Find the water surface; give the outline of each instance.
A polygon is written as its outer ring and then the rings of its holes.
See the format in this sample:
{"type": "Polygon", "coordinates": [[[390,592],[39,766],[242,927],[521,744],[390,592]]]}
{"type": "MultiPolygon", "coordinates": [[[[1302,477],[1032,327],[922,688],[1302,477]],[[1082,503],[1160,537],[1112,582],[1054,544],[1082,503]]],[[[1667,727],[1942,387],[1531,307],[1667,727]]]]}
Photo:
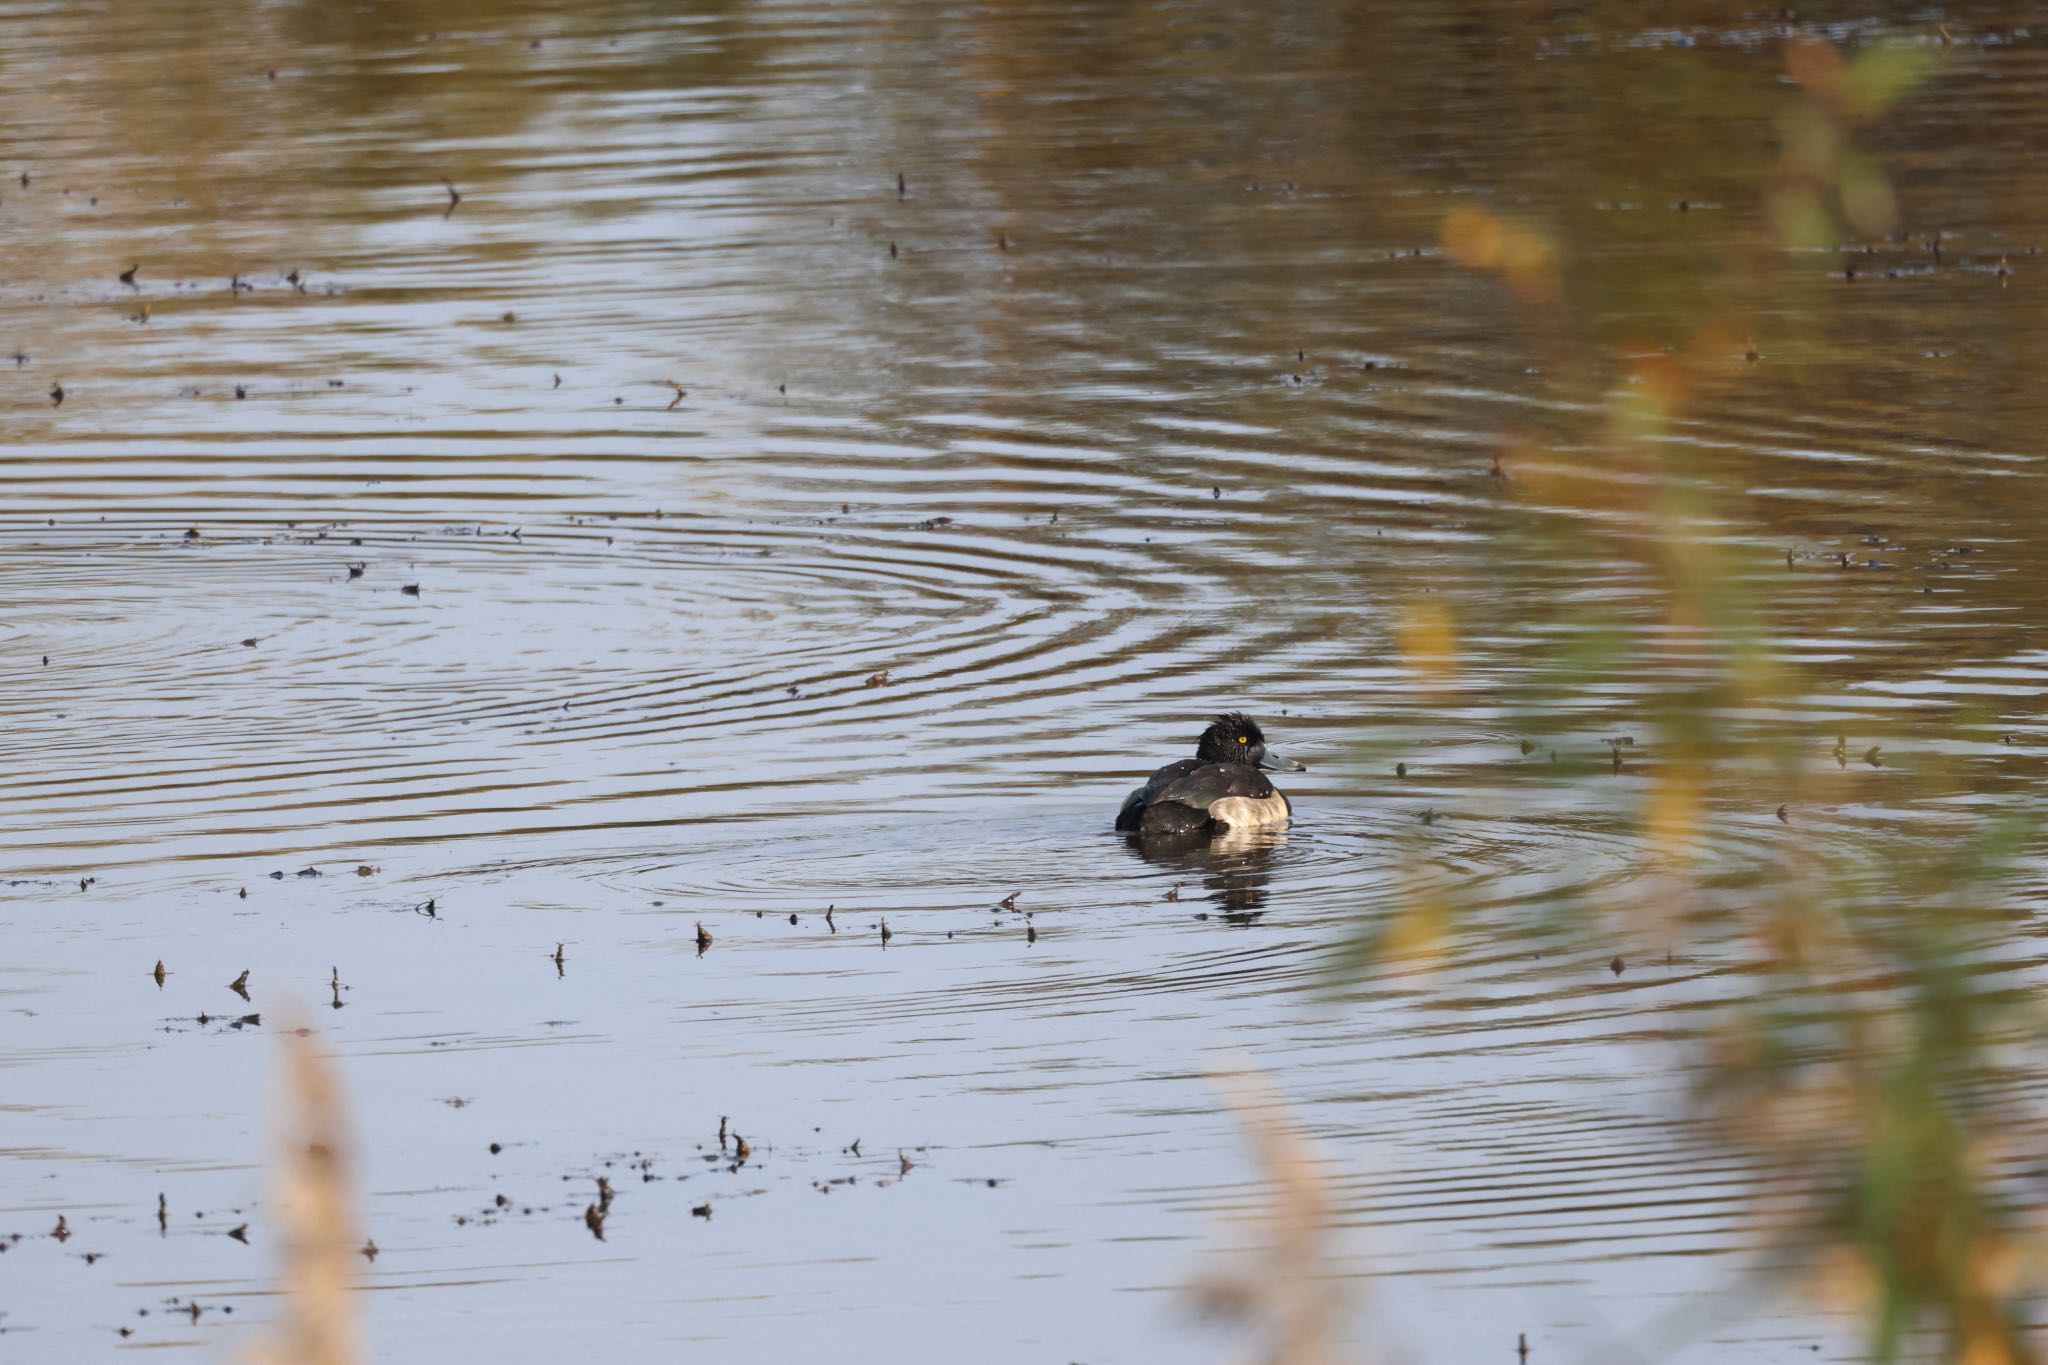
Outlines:
{"type": "MultiPolygon", "coordinates": [[[[1759,204],[1784,97],[1778,20],[1684,5],[1646,28],[1629,8],[1163,5],[668,5],[0,6],[0,344],[0,698],[6,916],[0,1214],[13,1357],[78,1361],[141,1345],[217,1360],[269,1315],[275,1236],[266,1211],[279,1026],[307,1016],[339,1058],[361,1144],[367,1326],[379,1361],[617,1359],[1220,1359],[1238,1343],[1193,1315],[1184,1291],[1212,1248],[1245,1245],[1265,1190],[1207,1073],[1245,1062],[1266,1071],[1332,1163],[1359,1356],[1506,1360],[1519,1330],[1548,1360],[1682,1349],[1705,1359],[1850,1353],[1854,1331],[1783,1305],[1701,1326],[1686,1311],[1744,1271],[1758,1178],[1681,1117],[1698,1008],[1740,987],[1714,941],[1594,943],[1540,934],[1520,910],[1546,897],[1653,892],[1630,814],[1655,746],[1612,775],[1601,739],[1638,731],[1642,700],[1700,662],[1680,641],[1653,672],[1588,679],[1561,671],[1556,636],[1581,607],[1661,621],[1643,561],[1567,531],[1489,471],[1505,441],[1583,444],[1609,375],[1561,376],[1498,281],[1445,260],[1437,227],[1462,202],[1549,222],[1572,245],[1571,304],[1620,351],[1666,346],[1759,204]],[[1108,834],[1120,796],[1224,707],[1245,707],[1306,764],[1285,835],[1149,857],[1108,834]],[[1337,1002],[1317,993],[1329,950],[1424,886],[1469,907],[1428,971],[1399,961],[1337,1002]],[[1420,677],[1396,647],[1400,608],[1440,599],[1464,628],[1456,679],[1420,677]],[[1564,691],[1566,724],[1525,753],[1526,717],[1564,691]],[[620,1189],[601,1242],[582,1221],[599,1173],[620,1189]],[[717,1139],[723,1117],[753,1151],[736,1171],[717,1139]]],[[[1742,568],[1804,683],[1776,712],[1721,723],[1811,739],[1794,757],[1828,800],[1781,825],[1773,770],[1731,772],[1700,837],[1734,863],[1768,864],[1794,839],[1947,838],[1986,809],[2031,809],[2042,782],[2042,320],[2034,258],[2048,61],[2022,14],[1989,7],[1815,12],[1800,23],[1844,43],[1949,36],[1939,80],[1870,134],[1912,230],[1848,282],[1836,252],[1794,260],[1748,379],[1677,435],[1727,498],[1711,535],[1742,568]],[[1833,762],[1834,736],[1884,746],[1884,765],[1833,762]]],[[[2039,934],[2027,917],[1997,931],[2010,982],[2039,982],[2039,934]]]]}

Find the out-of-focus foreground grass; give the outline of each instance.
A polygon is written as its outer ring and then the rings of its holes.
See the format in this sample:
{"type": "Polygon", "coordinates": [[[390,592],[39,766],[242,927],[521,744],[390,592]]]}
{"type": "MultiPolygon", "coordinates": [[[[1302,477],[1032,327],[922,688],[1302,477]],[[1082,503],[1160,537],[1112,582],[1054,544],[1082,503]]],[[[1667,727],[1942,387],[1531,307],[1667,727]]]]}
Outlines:
{"type": "MultiPolygon", "coordinates": [[[[1755,571],[1710,530],[1739,515],[1739,490],[1721,486],[1694,443],[1670,438],[1752,374],[1761,322],[1781,326],[1795,291],[1816,287],[1816,272],[1790,264],[1898,233],[1894,195],[1879,167],[1858,150],[1858,132],[1939,72],[1938,42],[1874,42],[1852,56],[1816,37],[1795,37],[1783,49],[1788,91],[1778,125],[1780,153],[1753,230],[1730,253],[1694,315],[1674,319],[1645,304],[1680,341],[1620,346],[1572,311],[1571,243],[1504,211],[1460,206],[1442,219],[1442,247],[1464,266],[1496,274],[1525,318],[1535,363],[1582,387],[1590,379],[1611,395],[1567,443],[1526,433],[1502,448],[1495,474],[1535,536],[1587,538],[1655,583],[1657,629],[1599,618],[1599,605],[1561,607],[1554,711],[1522,717],[1533,733],[1570,731],[1566,694],[1621,677],[1640,682],[1644,794],[1633,814],[1643,858],[1642,896],[1530,907],[1558,928],[1604,941],[1713,942],[1745,988],[1706,1009],[1697,1039],[1695,1104],[1732,1151],[1750,1158],[1769,1196],[1753,1206],[1759,1244],[1811,1273],[1802,1288],[1867,1325],[1869,1355],[1881,1361],[1937,1341],[1940,1356],[1982,1365],[2027,1359],[2022,1306],[2040,1271],[2040,1236],[2000,1194],[2041,1130],[2000,1075],[2044,1036],[2042,1014],[2022,993],[1990,986],[1982,972],[2014,830],[1991,822],[1936,855],[1926,842],[1793,840],[1761,870],[1747,862],[1735,895],[1704,831],[1736,770],[1769,770],[1791,812],[1798,812],[1814,761],[1855,762],[1832,735],[1801,734],[1788,701],[1801,687],[1754,594],[1755,571]],[[1688,653],[1686,668],[1656,667],[1674,649],[1688,653]]],[[[1366,974],[1391,953],[1414,954],[1459,925],[1457,904],[1419,895],[1403,915],[1347,946],[1344,971],[1366,974]]],[[[1455,678],[1460,668],[1457,609],[1434,597],[1411,603],[1400,639],[1415,677],[1455,678]]]]}
{"type": "Polygon", "coordinates": [[[334,1067],[305,1027],[284,1030],[284,1055],[279,1087],[279,1156],[273,1174],[273,1194],[283,1239],[279,1272],[279,1312],[276,1322],[250,1356],[255,1365],[349,1365],[363,1358],[359,1308],[356,1299],[356,1203],[352,1180],[348,1111],[334,1067]]]}

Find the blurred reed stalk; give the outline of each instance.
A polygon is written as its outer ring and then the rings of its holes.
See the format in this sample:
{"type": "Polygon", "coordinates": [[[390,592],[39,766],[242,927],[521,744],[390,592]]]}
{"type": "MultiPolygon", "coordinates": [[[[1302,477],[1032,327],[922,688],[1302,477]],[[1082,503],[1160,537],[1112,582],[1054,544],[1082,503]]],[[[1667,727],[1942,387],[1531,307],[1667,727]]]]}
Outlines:
{"type": "Polygon", "coordinates": [[[303,1026],[284,1029],[279,1153],[274,1194],[283,1251],[279,1286],[280,1318],[251,1357],[259,1365],[353,1365],[364,1357],[355,1294],[356,1221],[350,1169],[347,1112],[332,1065],[303,1026]]]}
{"type": "Polygon", "coordinates": [[[1195,1283],[1196,1302],[1207,1314],[1244,1327],[1260,1343],[1254,1359],[1265,1365],[1332,1365],[1337,1359],[1335,1340],[1342,1302],[1339,1273],[1328,1246],[1334,1201],[1322,1171],[1323,1161],[1270,1085],[1253,1071],[1241,1069],[1216,1074],[1214,1082],[1249,1143],[1253,1161],[1266,1187],[1262,1201],[1248,1216],[1245,1226],[1253,1230],[1253,1249],[1195,1283]]]}

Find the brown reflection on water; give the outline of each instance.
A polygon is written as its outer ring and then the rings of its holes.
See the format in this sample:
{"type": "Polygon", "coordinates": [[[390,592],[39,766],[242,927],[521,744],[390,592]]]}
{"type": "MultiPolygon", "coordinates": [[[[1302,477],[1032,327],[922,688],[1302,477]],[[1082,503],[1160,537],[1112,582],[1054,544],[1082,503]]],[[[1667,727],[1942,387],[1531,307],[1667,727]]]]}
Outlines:
{"type": "MultiPolygon", "coordinates": [[[[902,1343],[1096,1360],[1224,1350],[1166,1304],[1217,1212],[1261,1197],[1201,1074],[1224,1047],[1249,1053],[1345,1165],[1343,1217],[1371,1274],[1369,1338],[1433,1360],[1511,1348],[1595,1352],[1736,1266],[1764,1171],[1732,1164],[1681,1111],[1694,1078],[1668,1045],[1753,984],[1720,942],[1586,945],[1527,908],[1655,893],[1654,849],[1628,818],[1661,761],[1642,710],[1692,680],[1718,642],[1668,632],[1633,522],[1576,521],[1488,475],[1507,434],[1571,463],[1597,447],[1608,391],[1717,302],[1712,265],[1759,224],[1782,92],[1779,21],[1717,8],[1353,5],[820,6],[765,4],[1,8],[0,345],[0,647],[8,1010],[7,1262],[22,1285],[0,1327],[66,1356],[120,1340],[216,1352],[244,1315],[175,1316],[170,1294],[266,1310],[265,1087],[274,1044],[239,1017],[315,1001],[359,1111],[376,1356],[670,1359],[681,1336],[750,1358],[898,1358],[902,1343]],[[1131,778],[1185,752],[1207,713],[1241,704],[1308,765],[1285,838],[1146,856],[1106,831],[1131,778]],[[1558,243],[1568,346],[1494,280],[1444,259],[1438,226],[1466,204],[1539,225],[1558,243]],[[1336,1007],[1318,993],[1330,946],[1422,899],[1459,915],[1336,1007]],[[1587,677],[1559,660],[1594,615],[1669,644],[1626,675],[1587,677]],[[1444,602],[1461,650],[1455,676],[1415,665],[1416,601],[1444,602]],[[621,1190],[598,1244],[581,1221],[598,1173],[621,1190]],[[745,1166],[716,1140],[722,1115],[752,1143],[745,1166]],[[1639,737],[1616,776],[1603,738],[1639,737]]],[[[1670,435],[1800,689],[1714,718],[1730,742],[1692,841],[1730,870],[1702,904],[1731,902],[1805,846],[1941,845],[1988,809],[2030,808],[2042,782],[2037,216],[2048,67],[2020,12],[1947,7],[1941,76],[1869,136],[1899,195],[1903,237],[1790,255],[1737,382],[1670,435]],[[1810,793],[1794,823],[1772,818],[1787,779],[1769,740],[1810,793]]],[[[1827,1322],[1787,1315],[1726,1327],[1701,1355],[1846,1340],[1827,1322]]],[[[1985,923],[1987,992],[2038,982],[2031,920],[1985,923]]],[[[1850,47],[1885,32],[1933,41],[1926,13],[1852,8],[1800,19],[1850,47]]]]}

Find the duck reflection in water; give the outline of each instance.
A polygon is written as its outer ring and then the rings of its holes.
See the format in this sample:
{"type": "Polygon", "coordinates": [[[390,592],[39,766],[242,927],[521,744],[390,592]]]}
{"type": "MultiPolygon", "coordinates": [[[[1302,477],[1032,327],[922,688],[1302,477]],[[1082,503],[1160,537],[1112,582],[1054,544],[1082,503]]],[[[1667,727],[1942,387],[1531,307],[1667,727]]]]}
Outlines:
{"type": "MultiPolygon", "coordinates": [[[[1233,829],[1214,836],[1203,834],[1128,839],[1125,844],[1138,856],[1151,865],[1186,875],[1207,889],[1207,911],[1232,924],[1249,924],[1265,913],[1274,857],[1288,840],[1282,829],[1233,829]]],[[[1183,890],[1176,898],[1195,899],[1183,890]]]]}

